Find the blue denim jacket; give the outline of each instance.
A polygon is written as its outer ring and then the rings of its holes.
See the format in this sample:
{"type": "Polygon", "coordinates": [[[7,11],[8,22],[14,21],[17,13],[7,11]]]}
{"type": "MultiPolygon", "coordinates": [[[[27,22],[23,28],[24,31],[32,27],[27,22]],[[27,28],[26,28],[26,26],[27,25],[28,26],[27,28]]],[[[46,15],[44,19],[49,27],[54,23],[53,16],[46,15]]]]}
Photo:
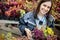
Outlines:
{"type": "MultiPolygon", "coordinates": [[[[22,35],[26,35],[25,28],[28,28],[32,31],[36,26],[36,24],[34,16],[34,12],[32,11],[33,12],[29,12],[25,14],[22,18],[20,18],[19,24],[19,28],[22,33],[22,35]]],[[[51,15],[49,19],[51,20],[48,22],[48,26],[53,28],[54,27],[53,23],[54,24],[53,16],[51,15]]]]}

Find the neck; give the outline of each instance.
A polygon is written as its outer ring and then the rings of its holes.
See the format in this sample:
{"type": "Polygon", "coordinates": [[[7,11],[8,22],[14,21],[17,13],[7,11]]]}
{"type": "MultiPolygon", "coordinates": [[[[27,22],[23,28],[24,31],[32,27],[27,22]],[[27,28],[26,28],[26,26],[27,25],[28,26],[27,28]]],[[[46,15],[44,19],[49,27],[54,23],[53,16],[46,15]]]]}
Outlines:
{"type": "Polygon", "coordinates": [[[38,15],[42,17],[45,16],[43,14],[39,12],[38,15]]]}

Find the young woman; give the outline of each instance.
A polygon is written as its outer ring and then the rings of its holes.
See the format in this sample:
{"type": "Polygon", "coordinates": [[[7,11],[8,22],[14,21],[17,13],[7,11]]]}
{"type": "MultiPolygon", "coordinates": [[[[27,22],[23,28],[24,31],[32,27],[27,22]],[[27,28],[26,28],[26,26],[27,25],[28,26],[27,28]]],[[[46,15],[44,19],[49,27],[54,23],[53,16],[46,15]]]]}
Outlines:
{"type": "Polygon", "coordinates": [[[22,35],[27,35],[28,39],[29,38],[32,36],[31,31],[36,27],[40,28],[40,30],[42,26],[41,26],[42,24],[45,29],[47,25],[48,25],[48,26],[53,28],[54,24],[53,26],[54,21],[53,16],[51,14],[52,2],[52,0],[41,0],[38,5],[36,9],[37,10],[35,10],[31,12],[26,13],[20,20],[19,23],[20,23],[19,26],[20,31],[21,29],[22,35]]]}

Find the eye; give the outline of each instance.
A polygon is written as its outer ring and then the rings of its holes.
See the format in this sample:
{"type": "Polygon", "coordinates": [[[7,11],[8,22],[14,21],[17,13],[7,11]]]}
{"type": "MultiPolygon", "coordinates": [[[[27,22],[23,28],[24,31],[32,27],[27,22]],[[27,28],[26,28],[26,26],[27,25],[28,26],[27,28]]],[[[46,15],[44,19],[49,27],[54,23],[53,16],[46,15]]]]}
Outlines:
{"type": "Polygon", "coordinates": [[[48,6],[49,10],[51,7],[48,6]]]}
{"type": "Polygon", "coordinates": [[[46,7],[45,3],[43,6],[46,7]]]}

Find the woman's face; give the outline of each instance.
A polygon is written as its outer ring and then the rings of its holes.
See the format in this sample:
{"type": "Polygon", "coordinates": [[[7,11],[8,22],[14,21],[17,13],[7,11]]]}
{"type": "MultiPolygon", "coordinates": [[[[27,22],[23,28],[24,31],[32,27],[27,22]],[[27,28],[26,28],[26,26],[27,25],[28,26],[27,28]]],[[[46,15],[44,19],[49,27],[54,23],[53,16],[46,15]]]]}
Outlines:
{"type": "Polygon", "coordinates": [[[49,12],[49,11],[51,7],[51,1],[47,1],[47,2],[42,3],[40,7],[40,13],[44,15],[49,12]]]}

